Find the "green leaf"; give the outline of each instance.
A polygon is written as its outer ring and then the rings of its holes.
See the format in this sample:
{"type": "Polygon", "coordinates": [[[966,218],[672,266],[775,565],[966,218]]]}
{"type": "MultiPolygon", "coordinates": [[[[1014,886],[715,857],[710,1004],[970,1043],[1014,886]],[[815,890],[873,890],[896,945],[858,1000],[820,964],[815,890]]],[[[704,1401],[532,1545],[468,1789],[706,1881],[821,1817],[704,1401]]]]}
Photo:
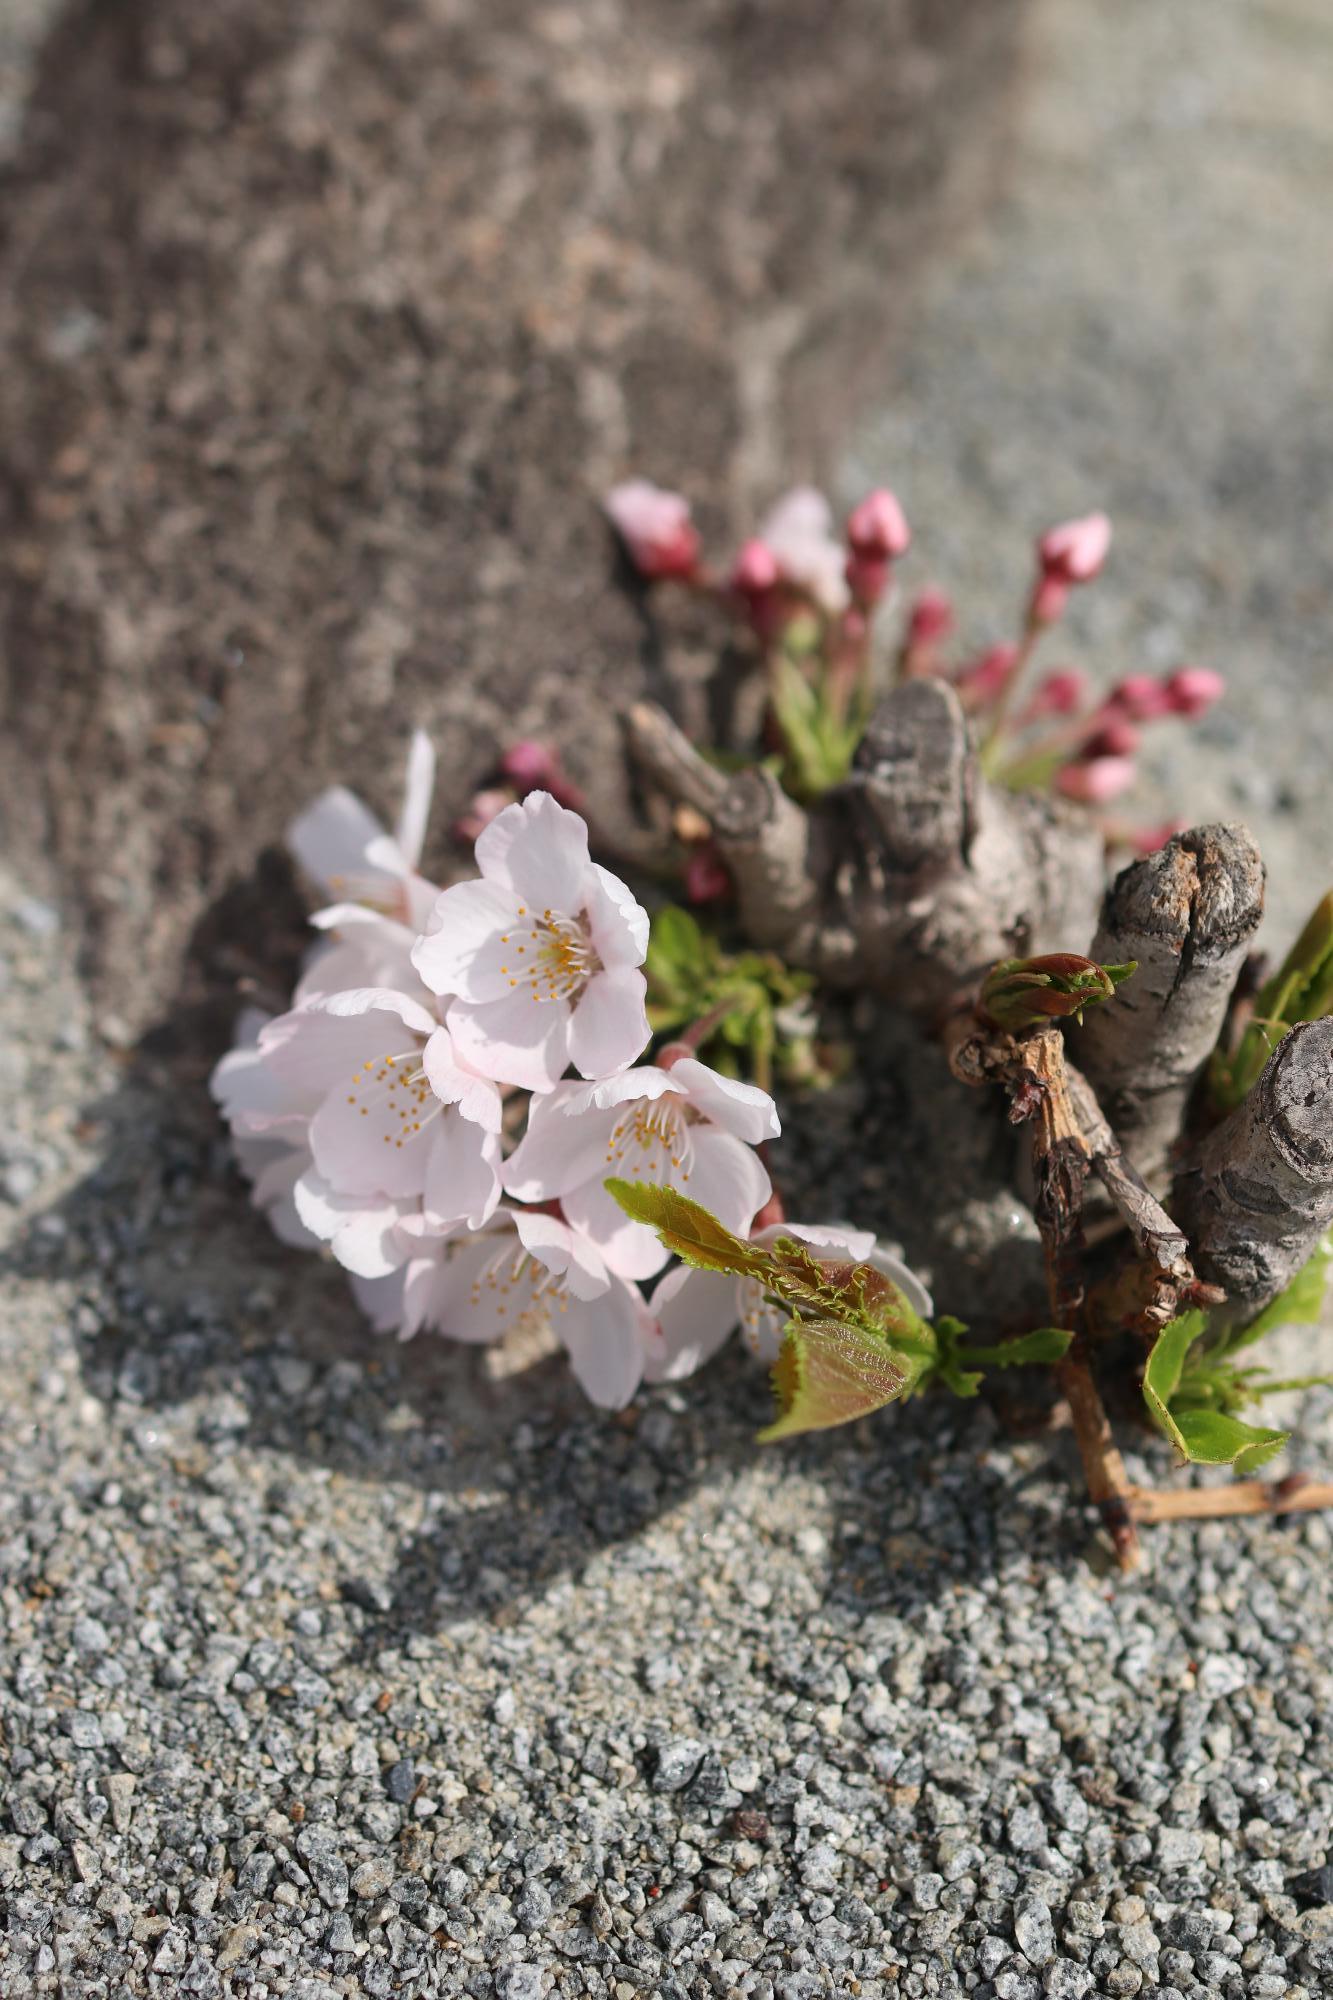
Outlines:
{"type": "Polygon", "coordinates": [[[702,1268],[765,1280],[771,1258],[770,1251],[736,1236],[707,1211],[672,1188],[609,1177],[604,1186],[630,1218],[656,1230],[664,1245],[687,1263],[702,1268]]]}
{"type": "Polygon", "coordinates": [[[1232,1416],[1210,1410],[1181,1411],[1175,1422],[1176,1440],[1185,1456],[1193,1462],[1208,1464],[1232,1464],[1238,1475],[1252,1473],[1276,1455],[1288,1441],[1289,1433],[1249,1425],[1232,1416]]]}
{"type": "Polygon", "coordinates": [[[758,1434],[759,1442],[772,1442],[803,1433],[838,1426],[879,1409],[903,1395],[909,1386],[909,1371],[902,1358],[859,1327],[834,1320],[794,1321],[788,1326],[772,1377],[779,1415],[758,1434]]]}
{"type": "Polygon", "coordinates": [[[1001,960],[992,967],[982,983],[978,1005],[982,1017],[1010,1033],[1019,1033],[1048,1019],[1073,1017],[1081,1023],[1084,1009],[1113,997],[1118,987],[1137,970],[1136,962],[1105,966],[1078,954],[1058,953],[1029,958],[1001,960]]]}
{"type": "Polygon", "coordinates": [[[1287,1441],[1288,1433],[1251,1426],[1216,1408],[1171,1408],[1172,1402],[1186,1380],[1188,1351],[1207,1327],[1207,1315],[1193,1310],[1170,1322],[1158,1335],[1144,1374],[1144,1396],[1155,1422],[1184,1458],[1197,1463],[1234,1465],[1238,1473],[1251,1472],[1275,1455],[1287,1441]]]}

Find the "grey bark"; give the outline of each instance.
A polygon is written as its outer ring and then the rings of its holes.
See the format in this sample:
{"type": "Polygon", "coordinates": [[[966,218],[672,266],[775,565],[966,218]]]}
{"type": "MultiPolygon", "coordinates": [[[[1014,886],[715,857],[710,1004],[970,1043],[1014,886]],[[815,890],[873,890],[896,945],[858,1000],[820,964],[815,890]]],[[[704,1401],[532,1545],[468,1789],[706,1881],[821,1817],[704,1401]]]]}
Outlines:
{"type": "Polygon", "coordinates": [[[1291,1282],[1333,1221],[1333,1017],[1295,1027],[1282,1041],[1244,1103],[1205,1140],[1177,1182],[1175,1208],[1194,1245],[1196,1266],[1203,1276],[1227,1289],[1229,1313],[1249,1320],[1291,1282]]]}
{"type": "Polygon", "coordinates": [[[1104,964],[1137,960],[1138,970],[1109,1005],[1090,1011],[1082,1030],[1070,1030],[1071,1051],[1086,1074],[1122,1145],[1149,1181],[1161,1179],[1180,1129],[1190,1091],[1217,1041],[1236,980],[1262,914],[1265,870],[1253,838],[1242,825],[1209,825],[1174,837],[1163,849],[1124,870],[1108,890],[1090,956],[1104,964]]]}
{"type": "Polygon", "coordinates": [[[1083,819],[1050,801],[993,787],[980,774],[958,698],[944,682],[924,679],[904,684],[888,695],[873,718],[849,779],[806,814],[766,774],[751,771],[729,777],[708,764],[661,711],[643,705],[630,715],[631,748],[652,781],[672,797],[705,812],[736,882],[741,921],[749,936],[836,985],[866,985],[918,1013],[929,1014],[972,986],[994,960],[1067,946],[1087,936],[1103,881],[1101,839],[1083,819]]]}

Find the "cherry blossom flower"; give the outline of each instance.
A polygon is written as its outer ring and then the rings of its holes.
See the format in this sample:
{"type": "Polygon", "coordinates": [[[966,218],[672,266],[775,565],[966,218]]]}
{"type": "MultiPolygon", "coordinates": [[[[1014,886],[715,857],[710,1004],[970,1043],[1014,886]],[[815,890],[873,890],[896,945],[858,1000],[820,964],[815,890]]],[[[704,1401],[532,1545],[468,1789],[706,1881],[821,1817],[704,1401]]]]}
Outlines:
{"type": "Polygon", "coordinates": [[[584,1078],[603,1078],[628,1068],[649,1040],[642,966],[648,945],[649,919],[623,882],[589,859],[587,825],[543,791],[500,813],[479,835],[475,852],[481,878],[444,890],[435,904],[429,933],[418,940],[411,955],[418,972],[433,994],[453,997],[446,1018],[459,1055],[481,1075],[540,1091],[551,1090],[571,1062],[584,1078]]]}
{"type": "Polygon", "coordinates": [[[808,593],[825,612],[835,616],[847,608],[849,593],[844,573],[845,549],[835,531],[832,513],[826,498],[815,488],[799,487],[782,497],[759,527],[758,538],[776,560],[784,578],[808,593]]]}
{"type": "Polygon", "coordinates": [[[616,486],[605,496],[604,508],[637,571],[648,580],[691,577],[698,567],[699,538],[691,519],[690,503],[682,496],[643,480],[632,480],[616,486]]]}
{"type": "MultiPolygon", "coordinates": [[[[680,1265],[665,1273],[650,1299],[658,1330],[650,1345],[646,1373],[650,1381],[674,1381],[693,1373],[716,1353],[739,1325],[750,1352],[766,1363],[776,1360],[789,1316],[770,1302],[758,1281],[680,1265]]],[[[934,1307],[922,1282],[897,1258],[878,1246],[872,1234],[834,1226],[813,1227],[777,1222],[755,1233],[753,1240],[768,1245],[785,1235],[831,1253],[820,1262],[867,1261],[899,1287],[918,1315],[928,1318],[934,1307]]]]}
{"type": "Polygon", "coordinates": [[[771,1180],[752,1148],[781,1131],[772,1098],[757,1087],[723,1077],[689,1055],[665,1068],[644,1066],[594,1085],[570,1083],[533,1102],[526,1135],[504,1168],[504,1184],[511,1197],[530,1202],[558,1199],[567,1220],[597,1246],[609,1269],[626,1278],[648,1278],[661,1270],[669,1255],[652,1228],[630,1220],[604,1186],[611,1176],[673,1186],[743,1235],[770,1194],[771,1180]]]}
{"type": "Polygon", "coordinates": [[[500,1200],[500,1097],[493,1083],[472,1073],[432,1014],[412,998],[390,989],[368,988],[320,996],[261,1027],[253,1044],[226,1057],[214,1073],[213,1088],[238,1138],[292,1149],[301,1165],[286,1189],[298,1220],[311,1235],[330,1244],[338,1261],[365,1276],[380,1276],[404,1260],[408,1250],[399,1233],[404,1220],[421,1211],[441,1226],[464,1222],[479,1227],[500,1200]]]}
{"type": "Polygon", "coordinates": [[[413,733],[408,753],[403,805],[396,831],[392,836],[356,795],[340,785],[327,790],[288,827],[287,845],[302,869],[340,903],[364,904],[419,931],[438,891],[418,874],[434,784],[435,756],[429,739],[419,729],[413,733]]]}
{"type": "Polygon", "coordinates": [[[406,1338],[426,1328],[462,1342],[488,1344],[512,1334],[552,1335],[566,1350],[577,1379],[590,1399],[603,1407],[621,1408],[634,1396],[656,1337],[655,1323],[639,1289],[608,1271],[594,1248],[564,1221],[544,1213],[500,1208],[484,1230],[473,1234],[417,1232],[412,1255],[391,1275],[356,1283],[357,1296],[377,1328],[406,1338]]]}

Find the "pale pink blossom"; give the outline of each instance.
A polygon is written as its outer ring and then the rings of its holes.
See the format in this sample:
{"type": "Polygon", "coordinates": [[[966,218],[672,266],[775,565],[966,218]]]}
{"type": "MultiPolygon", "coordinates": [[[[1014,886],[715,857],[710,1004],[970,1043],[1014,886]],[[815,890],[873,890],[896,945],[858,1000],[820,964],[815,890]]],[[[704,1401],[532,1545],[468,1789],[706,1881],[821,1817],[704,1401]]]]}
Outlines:
{"type": "Polygon", "coordinates": [[[1200,666],[1184,666],[1172,673],[1165,684],[1165,690],[1173,712],[1191,719],[1201,716],[1225,693],[1226,683],[1224,677],[1212,669],[1200,666]]]}
{"type": "Polygon", "coordinates": [[[288,847],[303,870],[339,903],[363,904],[419,931],[438,890],[420,876],[419,871],[434,784],[435,758],[429,739],[419,730],[413,733],[408,754],[403,803],[397,827],[392,836],[356,795],[340,785],[327,790],[290,825],[286,837],[288,847]]]}
{"type": "Polygon", "coordinates": [[[699,555],[699,537],[692,522],[689,502],[682,496],[643,480],[631,480],[614,487],[605,497],[604,508],[637,571],[647,579],[688,578],[696,572],[699,555]]]}
{"type": "Polygon", "coordinates": [[[1042,570],[1048,576],[1068,585],[1083,584],[1095,578],[1103,566],[1110,547],[1112,532],[1110,520],[1103,512],[1065,521],[1047,531],[1038,541],[1038,556],[1042,570]]]}
{"type": "Polygon", "coordinates": [[[648,1278],[664,1267],[668,1254],[653,1229],[629,1219],[604,1185],[611,1177],[676,1188],[738,1233],[745,1233],[771,1191],[769,1176],[752,1148],[781,1130],[773,1102],[766,1091],[719,1075],[689,1054],[664,1067],[641,1067],[593,1085],[566,1084],[532,1103],[527,1134],[504,1168],[504,1187],[514,1198],[535,1203],[558,1199],[567,1220],[597,1246],[609,1268],[625,1278],[648,1278]]]}
{"type": "Polygon", "coordinates": [[[430,930],[413,947],[413,964],[431,992],[451,999],[446,1019],[457,1050],[483,1076],[540,1091],[552,1089],[571,1062],[583,1077],[603,1078],[627,1069],[649,1040],[642,966],[648,944],[649,918],[623,882],[589,859],[587,825],[543,791],[503,811],[479,836],[475,852],[481,878],[446,889],[435,903],[430,930]]]}
{"type": "Polygon", "coordinates": [[[657,1329],[640,1290],[607,1270],[597,1250],[564,1221],[544,1213],[501,1208],[482,1232],[442,1234],[418,1229],[412,1253],[393,1274],[356,1285],[357,1295],[373,1324],[404,1339],[426,1328],[462,1342],[490,1344],[509,1334],[550,1335],[565,1348],[577,1379],[591,1400],[604,1407],[623,1408],[638,1387],[657,1329]]]}
{"type": "Polygon", "coordinates": [[[827,614],[837,615],[847,608],[849,593],[844,573],[845,548],[835,530],[832,512],[826,499],[816,488],[800,486],[781,498],[761,524],[758,537],[776,560],[784,579],[809,595],[827,614]]]}
{"type": "MultiPolygon", "coordinates": [[[[768,1364],[776,1359],[789,1316],[770,1300],[757,1281],[681,1265],[666,1272],[652,1294],[651,1307],[658,1329],[650,1344],[646,1373],[650,1381],[675,1381],[691,1374],[715,1354],[738,1326],[751,1353],[768,1364]]],[[[751,1240],[767,1245],[786,1235],[827,1253],[820,1263],[868,1262],[898,1286],[917,1315],[927,1319],[933,1310],[930,1296],[918,1278],[899,1259],[877,1245],[871,1233],[831,1226],[809,1227],[783,1221],[757,1231],[751,1240]]]]}
{"type": "Polygon", "coordinates": [[[857,556],[891,562],[906,554],[911,542],[911,532],[902,508],[896,496],[888,489],[880,488],[872,491],[853,509],[846,522],[846,539],[857,556]]]}
{"type": "Polygon", "coordinates": [[[1055,779],[1058,790],[1067,797],[1081,802],[1099,804],[1108,802],[1132,787],[1138,775],[1133,758],[1118,756],[1103,756],[1086,763],[1071,763],[1060,770],[1055,779]]]}
{"type": "Polygon", "coordinates": [[[407,1254],[398,1232],[405,1219],[422,1211],[441,1226],[484,1223],[500,1200],[500,1098],[494,1084],[470,1071],[433,1015],[409,996],[387,989],[362,989],[320,996],[263,1026],[251,1046],[231,1052],[216,1068],[212,1086],[239,1141],[274,1143],[300,1156],[300,1169],[287,1189],[297,1218],[310,1234],[330,1244],[338,1261],[366,1276],[383,1275],[407,1254]]]}
{"type": "Polygon", "coordinates": [[[767,544],[757,538],[752,538],[743,545],[734,562],[730,578],[731,587],[738,593],[747,598],[765,595],[778,585],[781,575],[777,558],[767,544]]]}

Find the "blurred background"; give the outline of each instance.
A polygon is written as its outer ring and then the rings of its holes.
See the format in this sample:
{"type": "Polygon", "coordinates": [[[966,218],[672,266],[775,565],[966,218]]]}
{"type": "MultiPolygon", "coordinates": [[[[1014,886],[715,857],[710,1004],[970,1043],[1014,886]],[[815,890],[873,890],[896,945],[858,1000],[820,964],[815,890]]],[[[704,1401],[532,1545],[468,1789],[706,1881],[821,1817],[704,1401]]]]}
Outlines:
{"type": "Polygon", "coordinates": [[[815,478],[842,504],[879,481],[900,492],[918,537],[904,584],[944,583],[978,643],[1006,635],[1026,579],[1031,534],[1060,516],[1105,507],[1117,526],[1113,563],[1052,646],[1103,678],[1198,660],[1227,674],[1231,696],[1197,733],[1162,732],[1148,760],[1144,814],[1244,815],[1262,836],[1273,874],[1271,938],[1281,944],[1333,866],[1327,689],[1333,560],[1330,195],[1333,190],[1333,17],[1314,0],[1128,0],[1111,10],[1087,0],[685,0],[300,1],[200,9],[183,0],[0,0],[0,286],[5,839],[22,868],[53,859],[103,1002],[133,1030],[166,1013],[225,933],[253,928],[236,896],[302,796],[340,778],[389,807],[408,726],[429,726],[443,753],[442,827],[507,734],[551,734],[590,787],[619,782],[612,702],[705,668],[718,635],[684,616],[651,625],[618,570],[596,497],[629,472],[686,488],[724,547],[787,485],[815,478]]]}

